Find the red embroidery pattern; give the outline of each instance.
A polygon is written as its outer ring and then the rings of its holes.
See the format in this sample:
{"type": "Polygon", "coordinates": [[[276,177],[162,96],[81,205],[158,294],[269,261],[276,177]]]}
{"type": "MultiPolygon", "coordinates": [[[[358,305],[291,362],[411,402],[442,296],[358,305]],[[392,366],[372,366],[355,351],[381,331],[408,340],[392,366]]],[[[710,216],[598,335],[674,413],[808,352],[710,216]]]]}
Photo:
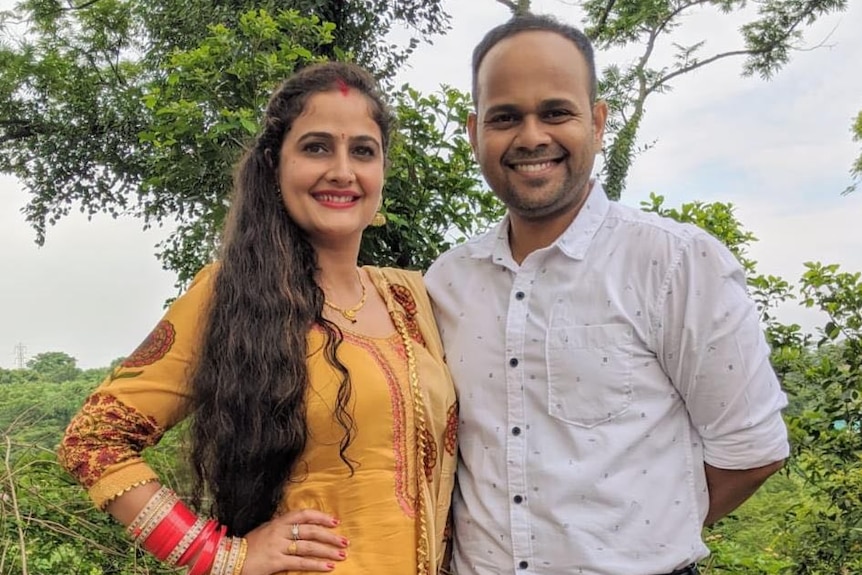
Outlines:
{"type": "Polygon", "coordinates": [[[458,405],[457,401],[449,407],[447,414],[447,423],[444,438],[444,447],[447,453],[454,456],[456,451],[457,445],[458,415],[458,405]]]}
{"type": "Polygon", "coordinates": [[[167,320],[161,320],[143,342],[137,347],[131,355],[122,362],[121,367],[141,367],[150,365],[163,358],[171,348],[175,340],[176,331],[173,325],[167,320]]]}
{"type": "Polygon", "coordinates": [[[58,452],[61,465],[68,471],[87,489],[93,486],[104,474],[108,467],[138,457],[143,449],[156,444],[165,432],[153,418],[145,415],[111,395],[97,392],[91,395],[70,423],[58,452]]]}
{"type": "Polygon", "coordinates": [[[412,293],[408,288],[399,284],[390,284],[390,290],[395,300],[403,308],[403,315],[408,333],[412,339],[424,347],[426,347],[425,341],[421,333],[416,317],[418,311],[416,303],[412,293]]]}
{"type": "Polygon", "coordinates": [[[434,436],[428,429],[424,429],[423,432],[427,448],[426,450],[424,464],[424,471],[427,481],[433,481],[433,470],[436,465],[438,457],[438,448],[434,436]]]}
{"type": "MultiPolygon", "coordinates": [[[[394,479],[396,499],[403,512],[410,518],[414,518],[416,513],[417,496],[415,481],[409,481],[409,467],[407,453],[407,418],[405,398],[398,381],[398,377],[393,368],[380,351],[373,343],[360,337],[345,332],[345,340],[365,350],[374,360],[383,372],[389,391],[393,421],[393,446],[395,465],[394,479]]],[[[400,338],[393,338],[391,341],[399,356],[406,358],[400,338]]]]}

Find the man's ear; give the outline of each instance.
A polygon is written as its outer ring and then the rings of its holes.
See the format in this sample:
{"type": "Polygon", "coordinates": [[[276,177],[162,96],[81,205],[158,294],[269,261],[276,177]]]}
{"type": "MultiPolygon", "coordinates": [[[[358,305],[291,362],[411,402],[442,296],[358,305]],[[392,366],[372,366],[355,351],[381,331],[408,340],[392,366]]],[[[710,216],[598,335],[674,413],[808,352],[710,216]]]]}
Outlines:
{"type": "Polygon", "coordinates": [[[597,100],[593,106],[592,118],[594,134],[594,150],[597,155],[603,149],[603,136],[605,129],[608,113],[608,108],[607,103],[603,100],[597,100]]]}
{"type": "Polygon", "coordinates": [[[471,147],[475,156],[478,157],[477,150],[477,123],[478,121],[476,112],[469,112],[467,120],[467,127],[468,135],[471,147]]]}

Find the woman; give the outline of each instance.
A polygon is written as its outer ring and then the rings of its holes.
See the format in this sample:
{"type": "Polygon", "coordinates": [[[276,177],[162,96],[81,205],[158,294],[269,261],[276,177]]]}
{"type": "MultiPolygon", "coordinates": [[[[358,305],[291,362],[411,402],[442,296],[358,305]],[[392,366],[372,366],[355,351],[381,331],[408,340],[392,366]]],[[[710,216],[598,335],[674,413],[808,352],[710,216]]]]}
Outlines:
{"type": "Polygon", "coordinates": [[[240,164],[220,260],[200,272],[185,295],[177,300],[144,343],[96,390],[70,424],[60,448],[60,461],[87,489],[96,504],[112,514],[144,548],[172,564],[189,566],[189,574],[263,575],[337,570],[340,575],[438,573],[445,553],[444,537],[455,464],[456,400],[419,273],[356,266],[363,229],[378,219],[391,117],[369,74],[353,64],[327,63],[309,67],[289,78],[271,97],[259,136],[240,164]],[[140,450],[157,442],[166,430],[190,414],[195,503],[207,496],[213,519],[206,521],[189,511],[140,458],[140,450]]]}

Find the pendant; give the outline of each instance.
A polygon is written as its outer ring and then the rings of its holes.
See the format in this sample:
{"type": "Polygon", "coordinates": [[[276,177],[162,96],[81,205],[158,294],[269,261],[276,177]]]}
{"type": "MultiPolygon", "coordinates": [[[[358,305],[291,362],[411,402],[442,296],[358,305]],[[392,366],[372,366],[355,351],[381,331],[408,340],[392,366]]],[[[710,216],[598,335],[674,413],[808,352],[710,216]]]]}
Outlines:
{"type": "Polygon", "coordinates": [[[356,311],[354,310],[342,310],[342,315],[348,320],[353,323],[357,323],[356,315],[356,311]]]}

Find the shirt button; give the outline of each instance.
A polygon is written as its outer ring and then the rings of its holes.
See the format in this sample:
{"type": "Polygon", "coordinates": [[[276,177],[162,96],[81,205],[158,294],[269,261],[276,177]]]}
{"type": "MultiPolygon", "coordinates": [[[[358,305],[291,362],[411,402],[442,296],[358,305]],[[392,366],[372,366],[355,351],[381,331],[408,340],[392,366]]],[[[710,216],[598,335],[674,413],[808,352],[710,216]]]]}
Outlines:
{"type": "Polygon", "coordinates": [[[521,431],[520,427],[514,426],[511,431],[513,435],[517,436],[520,435],[521,431]]]}
{"type": "Polygon", "coordinates": [[[518,565],[519,568],[522,569],[527,569],[529,565],[527,561],[520,561],[518,565]]]}
{"type": "Polygon", "coordinates": [[[509,361],[509,365],[512,367],[517,367],[519,363],[519,360],[516,358],[511,358],[509,361]]]}
{"type": "Polygon", "coordinates": [[[524,498],[520,495],[516,495],[513,497],[513,501],[517,504],[518,504],[522,503],[523,499],[524,498]]]}
{"type": "Polygon", "coordinates": [[[525,293],[521,291],[517,291],[519,292],[516,292],[515,297],[517,300],[523,300],[525,296],[525,293]]]}

